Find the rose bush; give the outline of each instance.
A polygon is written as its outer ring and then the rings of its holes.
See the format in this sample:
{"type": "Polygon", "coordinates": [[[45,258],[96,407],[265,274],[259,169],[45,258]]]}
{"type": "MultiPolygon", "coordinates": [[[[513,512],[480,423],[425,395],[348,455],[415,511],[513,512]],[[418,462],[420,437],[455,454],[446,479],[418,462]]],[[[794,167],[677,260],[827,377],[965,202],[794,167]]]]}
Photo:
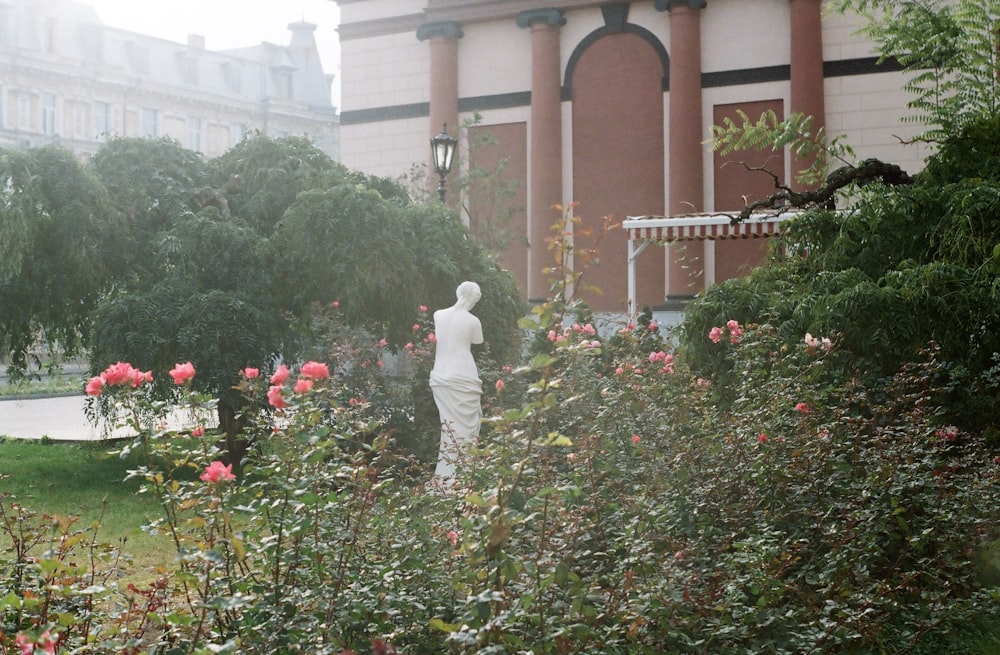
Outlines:
{"type": "MultiPolygon", "coordinates": [[[[329,321],[332,346],[305,363],[243,369],[241,380],[251,449],[241,468],[223,465],[218,445],[199,424],[180,432],[157,431],[155,422],[137,422],[149,464],[133,471],[160,500],[164,515],[146,527],[172,541],[177,557],[162,580],[118,590],[109,559],[75,559],[72,550],[85,543],[66,525],[50,557],[34,558],[12,503],[5,503],[4,531],[20,544],[4,562],[1,651],[53,643],[58,652],[412,653],[893,653],[988,652],[998,644],[997,527],[1000,523],[1000,462],[978,435],[946,420],[937,350],[930,348],[877,388],[866,387],[837,335],[803,335],[792,345],[775,327],[724,318],[702,335],[705,351],[722,364],[713,378],[692,373],[673,336],[645,317],[603,338],[593,330],[585,308],[562,300],[536,307],[522,326],[534,335],[527,361],[500,366],[481,358],[488,419],[478,445],[459,466],[459,487],[447,493],[424,485],[434,464],[406,447],[413,434],[436,440],[437,425],[420,423],[412,390],[423,384],[432,351],[427,308],[418,308],[411,344],[397,362],[375,335],[341,332],[334,307],[329,321]],[[403,383],[384,373],[388,359],[403,383]]],[[[143,381],[153,375],[123,363],[91,390],[146,415],[143,381]]],[[[192,390],[197,371],[179,365],[178,399],[194,408],[212,402],[192,390]]]]}

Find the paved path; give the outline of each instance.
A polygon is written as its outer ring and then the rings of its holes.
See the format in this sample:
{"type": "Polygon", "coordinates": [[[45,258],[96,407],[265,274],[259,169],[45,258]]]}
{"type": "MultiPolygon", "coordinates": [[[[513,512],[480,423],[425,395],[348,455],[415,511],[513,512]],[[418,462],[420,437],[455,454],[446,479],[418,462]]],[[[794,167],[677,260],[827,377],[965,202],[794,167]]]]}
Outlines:
{"type": "MultiPolygon", "coordinates": [[[[135,436],[129,431],[122,428],[106,435],[101,425],[96,427],[89,422],[84,411],[86,400],[85,395],[74,395],[48,398],[15,399],[0,399],[0,436],[30,439],[38,439],[44,436],[55,441],[75,441],[98,440],[109,436],[115,438],[135,436]]],[[[172,428],[193,424],[179,415],[170,416],[168,423],[172,428]]]]}

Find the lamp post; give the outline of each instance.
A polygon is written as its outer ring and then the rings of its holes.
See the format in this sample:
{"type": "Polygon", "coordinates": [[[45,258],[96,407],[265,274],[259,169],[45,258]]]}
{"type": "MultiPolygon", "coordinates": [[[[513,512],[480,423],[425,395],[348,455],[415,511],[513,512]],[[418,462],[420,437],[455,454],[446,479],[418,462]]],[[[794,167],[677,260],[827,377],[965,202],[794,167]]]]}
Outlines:
{"type": "Polygon", "coordinates": [[[433,159],[434,170],[439,176],[438,196],[441,203],[445,203],[445,195],[446,191],[445,178],[450,172],[458,140],[450,136],[447,132],[447,125],[445,122],[441,133],[431,139],[431,147],[433,159]]]}

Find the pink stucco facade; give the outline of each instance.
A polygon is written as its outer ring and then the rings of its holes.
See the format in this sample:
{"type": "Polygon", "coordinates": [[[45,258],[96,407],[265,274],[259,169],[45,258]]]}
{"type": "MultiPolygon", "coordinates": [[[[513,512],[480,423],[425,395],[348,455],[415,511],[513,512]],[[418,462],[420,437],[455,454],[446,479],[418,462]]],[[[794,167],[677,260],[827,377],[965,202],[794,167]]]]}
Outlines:
{"type": "MultiPolygon", "coordinates": [[[[549,264],[544,239],[557,214],[552,205],[574,203],[581,230],[577,247],[588,246],[585,229],[598,229],[604,218],[739,210],[737,199],[768,193],[769,177],[748,178],[706,146],[713,122],[742,109],[812,114],[832,134],[844,134],[860,156],[895,161],[911,172],[921,168],[925,152],[901,144],[919,128],[902,120],[908,115],[903,74],[892,64],[878,64],[872,45],[857,36],[857,18],[824,12],[822,0],[646,0],[631,2],[496,0],[341,0],[342,87],[341,156],[344,164],[377,175],[402,176],[430,163],[428,141],[446,121],[463,142],[475,116],[478,132],[495,125],[499,136],[489,157],[514,161],[521,205],[514,213],[516,238],[506,259],[529,300],[544,297],[549,286],[542,269],[549,264]]],[[[635,264],[640,281],[636,306],[655,306],[686,299],[760,261],[764,251],[759,240],[716,242],[708,241],[645,250],[635,264]]],[[[600,264],[588,273],[588,282],[602,290],[587,297],[599,311],[634,311],[626,305],[626,237],[622,230],[601,240],[600,264]]],[[[784,152],[766,161],[787,181],[802,164],[784,152]]]]}

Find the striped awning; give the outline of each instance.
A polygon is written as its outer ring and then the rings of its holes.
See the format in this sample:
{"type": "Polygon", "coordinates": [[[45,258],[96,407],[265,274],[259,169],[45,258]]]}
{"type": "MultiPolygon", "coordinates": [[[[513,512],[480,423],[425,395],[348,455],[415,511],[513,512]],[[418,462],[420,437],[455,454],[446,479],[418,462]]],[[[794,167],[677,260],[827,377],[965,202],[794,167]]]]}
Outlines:
{"type": "Polygon", "coordinates": [[[741,223],[732,224],[731,218],[737,214],[718,213],[714,214],[698,214],[673,217],[661,217],[647,216],[629,217],[622,222],[622,228],[626,230],[630,241],[645,241],[649,240],[666,242],[770,237],[780,232],[785,222],[799,212],[787,212],[777,215],[770,213],[754,213],[741,223]]]}

